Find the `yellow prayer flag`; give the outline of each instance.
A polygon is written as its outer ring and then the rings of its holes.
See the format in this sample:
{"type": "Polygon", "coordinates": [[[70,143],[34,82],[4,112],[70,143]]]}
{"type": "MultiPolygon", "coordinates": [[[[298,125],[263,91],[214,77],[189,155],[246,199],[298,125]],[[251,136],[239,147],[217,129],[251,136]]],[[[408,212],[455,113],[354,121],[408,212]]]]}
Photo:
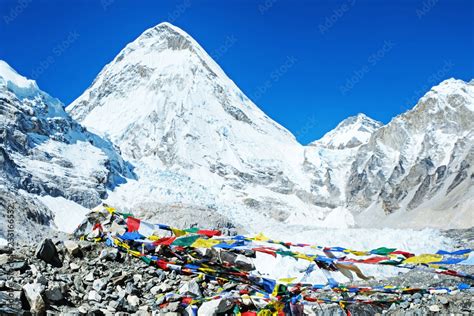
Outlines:
{"type": "Polygon", "coordinates": [[[291,283],[298,278],[294,277],[291,277],[289,278],[282,278],[278,279],[278,282],[283,283],[287,283],[285,284],[291,283]]]}
{"type": "Polygon", "coordinates": [[[366,256],[370,254],[370,253],[363,251],[358,251],[352,250],[346,249],[348,250],[344,250],[344,252],[354,254],[352,255],[361,256],[366,256]]]}
{"type": "Polygon", "coordinates": [[[115,208],[108,206],[104,206],[105,209],[110,213],[114,213],[115,212],[115,208]]]}
{"type": "Polygon", "coordinates": [[[302,253],[296,252],[295,255],[295,257],[301,259],[311,261],[313,261],[314,257],[312,257],[302,253]]]}
{"type": "Polygon", "coordinates": [[[141,256],[141,253],[139,251],[129,250],[128,249],[128,253],[129,253],[134,256],[139,257],[141,256]]]}
{"type": "Polygon", "coordinates": [[[187,233],[186,231],[175,228],[171,228],[172,231],[174,235],[178,237],[186,235],[187,233]]]}
{"type": "Polygon", "coordinates": [[[434,254],[422,254],[417,256],[411,257],[403,261],[403,263],[410,264],[424,264],[434,262],[438,262],[442,260],[443,258],[443,256],[442,255],[434,254]]]}
{"type": "Polygon", "coordinates": [[[210,268],[200,267],[199,266],[198,270],[203,272],[206,273],[214,273],[217,271],[215,270],[210,268]]]}
{"type": "Polygon", "coordinates": [[[251,239],[258,241],[264,241],[264,242],[269,240],[271,240],[262,233],[260,233],[253,238],[251,239]]]}
{"type": "Polygon", "coordinates": [[[215,245],[221,243],[217,240],[211,239],[198,238],[191,246],[191,247],[198,248],[210,248],[214,246],[215,245]]]}

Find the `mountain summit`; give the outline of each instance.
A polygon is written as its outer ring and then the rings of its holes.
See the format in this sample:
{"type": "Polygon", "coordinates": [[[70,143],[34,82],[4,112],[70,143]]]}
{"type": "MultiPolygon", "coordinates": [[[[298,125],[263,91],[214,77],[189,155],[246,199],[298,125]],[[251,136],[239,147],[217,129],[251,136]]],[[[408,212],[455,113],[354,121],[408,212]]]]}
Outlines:
{"type": "MultiPolygon", "coordinates": [[[[123,150],[124,154],[136,159],[148,156],[158,156],[165,165],[178,162],[172,159],[181,144],[192,145],[198,143],[205,146],[206,138],[213,143],[210,147],[187,148],[194,149],[193,160],[205,156],[213,156],[212,152],[223,149],[232,152],[231,148],[226,148],[230,138],[243,142],[252,141],[251,135],[295,145],[294,137],[285,129],[270,119],[251,102],[208,55],[201,46],[182,30],[167,23],[163,23],[147,30],[134,41],[126,46],[111,63],[102,70],[92,85],[76,100],[67,109],[70,114],[86,126],[108,135],[123,150]],[[198,137],[205,142],[198,142],[198,137]]],[[[243,154],[234,151],[235,155],[243,154]]]]}
{"type": "Polygon", "coordinates": [[[358,115],[347,118],[337,125],[337,127],[331,131],[327,133],[320,139],[310,144],[313,146],[320,146],[332,149],[337,149],[352,148],[367,143],[373,133],[384,124],[367,117],[364,113],[359,113],[358,115]]]}

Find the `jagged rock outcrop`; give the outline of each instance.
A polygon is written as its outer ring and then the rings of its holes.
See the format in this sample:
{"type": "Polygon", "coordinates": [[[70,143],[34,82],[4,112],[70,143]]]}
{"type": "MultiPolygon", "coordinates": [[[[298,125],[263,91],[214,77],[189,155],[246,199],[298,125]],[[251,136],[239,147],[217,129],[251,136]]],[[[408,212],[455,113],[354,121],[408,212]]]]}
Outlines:
{"type": "MultiPolygon", "coordinates": [[[[65,197],[86,207],[93,207],[107,197],[107,189],[112,189],[116,186],[134,177],[131,165],[124,161],[112,143],[89,132],[75,121],[64,111],[62,103],[39,89],[35,82],[20,75],[4,62],[0,61],[0,184],[2,204],[1,209],[3,214],[10,207],[14,207],[16,216],[20,219],[15,222],[16,228],[29,226],[28,221],[48,226],[53,216],[40,201],[35,201],[35,196],[65,197]]],[[[28,234],[35,235],[37,230],[32,229],[28,234]]],[[[5,237],[3,226],[0,237],[5,237]]]]}
{"type": "MultiPolygon", "coordinates": [[[[454,215],[459,219],[448,223],[457,227],[470,227],[474,225],[474,217],[468,205],[473,206],[472,188],[474,184],[473,154],[474,146],[474,84],[459,80],[449,79],[435,87],[425,95],[413,109],[395,118],[391,122],[374,132],[367,144],[360,147],[352,163],[350,175],[346,188],[347,204],[352,208],[363,212],[363,217],[372,216],[372,210],[381,209],[387,214],[395,213],[400,209],[410,221],[410,213],[428,211],[435,209],[439,211],[437,217],[448,219],[454,215]],[[456,195],[456,202],[449,206],[438,207],[426,202],[449,200],[451,195],[456,195]],[[460,190],[453,191],[460,186],[464,187],[460,190]],[[367,208],[372,209],[364,212],[367,208]]],[[[426,213],[426,219],[430,218],[433,213],[426,213]]]]}

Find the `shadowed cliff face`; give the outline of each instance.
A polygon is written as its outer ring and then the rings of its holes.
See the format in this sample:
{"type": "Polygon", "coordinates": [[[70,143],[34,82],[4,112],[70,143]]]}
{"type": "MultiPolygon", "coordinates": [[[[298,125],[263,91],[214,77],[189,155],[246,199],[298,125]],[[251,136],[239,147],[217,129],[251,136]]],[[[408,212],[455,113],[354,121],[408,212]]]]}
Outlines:
{"type": "MultiPolygon", "coordinates": [[[[61,103],[40,90],[34,81],[28,80],[17,73],[2,61],[0,67],[0,184],[3,195],[3,207],[13,207],[17,212],[17,228],[36,224],[48,226],[52,224],[52,213],[38,201],[35,200],[35,196],[49,195],[55,197],[59,196],[69,199],[87,207],[93,207],[107,197],[107,189],[112,189],[134,176],[131,166],[121,158],[120,154],[111,143],[89,132],[75,121],[64,111],[61,103]]],[[[33,229],[29,234],[34,235],[38,231],[33,229]]]]}
{"type": "MultiPolygon", "coordinates": [[[[429,201],[435,200],[439,203],[455,195],[457,202],[445,209],[438,208],[441,218],[443,213],[456,212],[466,220],[465,227],[473,226],[473,220],[465,210],[454,210],[457,204],[473,203],[470,194],[473,184],[472,176],[474,171],[472,166],[474,145],[474,85],[457,80],[448,80],[435,87],[422,98],[414,109],[399,116],[375,132],[366,145],[361,146],[352,164],[347,189],[349,205],[353,204],[361,210],[368,207],[373,203],[381,206],[386,214],[391,214],[400,210],[407,211],[408,220],[410,212],[425,208],[436,208],[436,205],[427,205],[429,201]]],[[[450,222],[456,227],[459,223],[450,222]]]]}

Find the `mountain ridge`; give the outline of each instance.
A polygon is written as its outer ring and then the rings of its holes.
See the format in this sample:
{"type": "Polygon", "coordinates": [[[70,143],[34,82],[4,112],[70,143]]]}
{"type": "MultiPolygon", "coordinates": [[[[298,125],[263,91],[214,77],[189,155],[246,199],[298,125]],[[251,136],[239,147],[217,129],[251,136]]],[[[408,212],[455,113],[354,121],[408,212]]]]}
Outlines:
{"type": "Polygon", "coordinates": [[[426,216],[434,218],[428,224],[435,227],[469,227],[474,225],[469,209],[473,204],[474,158],[473,140],[474,82],[451,79],[443,81],[425,94],[413,109],[399,115],[384,125],[362,114],[347,118],[321,138],[306,146],[301,145],[290,132],[267,116],[245,95],[195,40],[182,30],[168,24],[161,24],[147,30],[127,46],[105,67],[83,94],[66,108],[72,118],[64,110],[61,102],[41,91],[33,81],[22,76],[10,80],[13,69],[4,62],[0,62],[0,86],[4,104],[2,110],[10,125],[2,130],[16,129],[33,147],[24,142],[19,147],[15,138],[7,133],[0,141],[8,201],[15,202],[14,190],[25,190],[29,208],[42,210],[35,216],[42,224],[53,223],[55,216],[54,201],[45,197],[70,199],[88,207],[104,201],[124,209],[138,211],[137,216],[182,227],[213,226],[238,232],[291,227],[427,227],[426,216]],[[12,183],[25,175],[29,178],[29,186],[12,183]],[[72,180],[88,179],[75,187],[68,183],[68,177],[72,180]],[[17,120],[18,110],[23,111],[21,125],[17,120]],[[86,154],[90,159],[71,159],[86,154]]]}
{"type": "MultiPolygon", "coordinates": [[[[397,133],[405,133],[401,126],[391,130],[389,126],[396,126],[397,117],[384,125],[362,114],[345,120],[322,138],[306,146],[299,145],[291,133],[267,117],[225,74],[196,41],[181,29],[165,24],[160,24],[147,30],[122,50],[113,61],[103,69],[91,88],[68,107],[69,112],[85,125],[97,129],[102,125],[104,130],[126,155],[131,152],[130,158],[149,171],[152,166],[167,170],[179,178],[184,176],[189,183],[207,188],[217,209],[223,208],[222,204],[236,204],[250,212],[261,212],[274,219],[289,223],[300,223],[302,218],[309,216],[318,225],[328,225],[326,219],[335,210],[348,209],[356,215],[381,199],[388,214],[400,206],[388,206],[389,191],[376,189],[389,182],[389,177],[370,176],[371,184],[366,183],[361,168],[368,160],[366,151],[368,147],[381,153],[385,150],[374,145],[388,136],[397,138],[397,133]],[[97,109],[103,107],[105,112],[110,113],[127,104],[132,88],[124,86],[118,89],[122,94],[113,99],[107,96],[95,98],[115,79],[121,83],[142,86],[157,81],[156,85],[147,87],[148,98],[134,98],[144,113],[159,105],[160,110],[144,121],[129,120],[120,131],[107,129],[108,124],[99,123],[97,109]],[[129,78],[121,72],[125,69],[138,69],[145,66],[149,75],[145,79],[129,78]],[[134,147],[143,135],[156,135],[152,141],[134,147]],[[216,139],[212,131],[214,122],[226,123],[214,131],[221,137],[216,139]],[[144,132],[133,134],[138,130],[152,130],[158,134],[144,132]],[[255,155],[249,155],[249,138],[255,155]],[[243,136],[238,136],[242,128],[247,128],[243,136]],[[132,133],[133,144],[127,138],[128,133],[132,133]],[[158,145],[158,152],[148,149],[158,145]],[[200,152],[195,143],[206,149],[200,152]],[[169,119],[160,122],[159,115],[169,119]],[[262,139],[262,132],[271,138],[262,139]],[[196,120],[192,113],[202,117],[196,120]],[[180,141],[189,138],[188,144],[180,141]],[[199,103],[207,105],[199,108],[199,103]],[[367,199],[360,204],[359,199],[367,199]],[[185,128],[190,132],[182,133],[185,128]]],[[[447,80],[432,90],[440,96],[451,92],[442,88],[447,84],[467,85],[463,81],[447,80]]],[[[385,164],[387,168],[395,168],[389,161],[393,156],[381,154],[379,164],[385,164]]],[[[416,164],[413,160],[412,147],[408,146],[404,153],[408,162],[416,164]]],[[[428,118],[413,123],[424,127],[430,125],[428,118]]],[[[341,225],[353,225],[350,215],[341,225]]],[[[422,103],[411,111],[416,111],[424,107],[422,103]]],[[[231,211],[223,211],[227,216],[232,217],[231,211]]],[[[128,193],[119,194],[122,201],[128,193]]],[[[413,139],[413,146],[420,145],[413,139]]],[[[441,118],[437,124],[445,124],[441,118]]],[[[451,100],[442,103],[445,107],[451,100]]],[[[186,203],[196,202],[191,199],[186,203]]]]}

